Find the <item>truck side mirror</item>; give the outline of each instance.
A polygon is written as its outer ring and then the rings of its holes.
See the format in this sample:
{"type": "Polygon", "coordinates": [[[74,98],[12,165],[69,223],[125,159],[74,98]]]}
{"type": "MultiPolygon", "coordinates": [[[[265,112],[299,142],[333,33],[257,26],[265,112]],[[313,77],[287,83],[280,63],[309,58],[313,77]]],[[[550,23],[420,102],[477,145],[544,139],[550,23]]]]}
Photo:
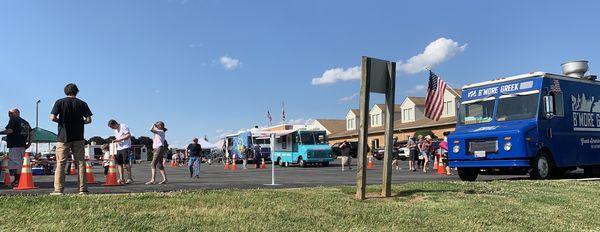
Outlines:
{"type": "Polygon", "coordinates": [[[543,97],[544,110],[546,118],[550,119],[554,117],[555,113],[554,108],[554,100],[553,96],[549,95],[547,95],[543,97]]]}

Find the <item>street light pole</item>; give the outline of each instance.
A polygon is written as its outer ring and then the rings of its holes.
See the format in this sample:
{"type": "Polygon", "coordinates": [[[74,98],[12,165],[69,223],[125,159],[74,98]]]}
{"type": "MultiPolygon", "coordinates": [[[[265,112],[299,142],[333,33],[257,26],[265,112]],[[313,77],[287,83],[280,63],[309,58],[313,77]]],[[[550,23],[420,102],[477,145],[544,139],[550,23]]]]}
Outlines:
{"type": "MultiPolygon", "coordinates": [[[[41,100],[38,100],[36,103],[36,128],[40,127],[39,126],[39,105],[41,102],[41,100]]],[[[40,144],[36,143],[36,156],[38,153],[39,145],[40,144]]]]}

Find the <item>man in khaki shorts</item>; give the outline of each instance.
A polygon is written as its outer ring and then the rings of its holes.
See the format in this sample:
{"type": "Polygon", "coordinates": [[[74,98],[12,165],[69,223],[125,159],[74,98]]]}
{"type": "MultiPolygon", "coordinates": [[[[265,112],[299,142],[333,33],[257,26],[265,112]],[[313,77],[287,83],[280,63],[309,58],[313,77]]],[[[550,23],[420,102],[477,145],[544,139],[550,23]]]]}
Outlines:
{"type": "Polygon", "coordinates": [[[56,148],[56,168],[54,180],[54,192],[50,195],[63,195],[65,179],[65,166],[68,157],[72,154],[75,161],[78,165],[79,183],[79,194],[88,194],[87,184],[85,176],[84,147],[84,124],[88,124],[92,122],[92,113],[86,102],[81,100],[76,97],[79,91],[75,84],[69,84],[63,89],[67,97],[62,99],[57,100],[51,112],[50,118],[54,122],[58,123],[58,136],[56,148]]]}
{"type": "Polygon", "coordinates": [[[8,114],[10,119],[8,124],[5,128],[5,130],[0,132],[3,135],[7,135],[6,138],[7,146],[9,149],[8,155],[9,159],[8,167],[11,173],[14,174],[14,179],[12,183],[11,182],[12,187],[18,186],[22,166],[23,162],[23,157],[26,150],[31,144],[31,138],[30,134],[32,130],[30,124],[25,120],[20,117],[20,110],[15,108],[10,110],[8,114]]]}

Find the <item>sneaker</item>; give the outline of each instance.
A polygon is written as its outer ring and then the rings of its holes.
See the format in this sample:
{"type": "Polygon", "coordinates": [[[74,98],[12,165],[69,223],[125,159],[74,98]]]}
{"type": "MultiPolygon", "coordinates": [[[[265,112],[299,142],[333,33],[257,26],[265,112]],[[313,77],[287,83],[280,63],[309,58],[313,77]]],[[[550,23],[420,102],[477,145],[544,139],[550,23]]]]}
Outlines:
{"type": "Polygon", "coordinates": [[[134,182],[132,179],[127,179],[125,183],[126,184],[130,184],[134,182]]]}
{"type": "Polygon", "coordinates": [[[52,196],[60,196],[65,195],[61,192],[56,192],[56,191],[49,194],[52,196]]]}
{"type": "Polygon", "coordinates": [[[77,194],[82,195],[88,195],[89,193],[89,191],[87,190],[83,191],[81,191],[77,194]]]}

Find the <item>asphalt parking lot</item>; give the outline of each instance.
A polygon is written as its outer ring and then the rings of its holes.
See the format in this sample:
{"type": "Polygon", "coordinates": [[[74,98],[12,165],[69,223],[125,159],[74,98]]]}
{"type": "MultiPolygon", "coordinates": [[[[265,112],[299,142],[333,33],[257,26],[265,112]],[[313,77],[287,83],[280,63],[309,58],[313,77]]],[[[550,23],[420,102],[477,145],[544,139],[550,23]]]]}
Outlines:
{"type": "MultiPolygon", "coordinates": [[[[275,172],[277,186],[268,186],[271,182],[271,165],[267,164],[267,169],[256,169],[250,164],[245,171],[240,164],[237,171],[225,170],[223,164],[202,164],[200,179],[190,179],[187,167],[166,167],[169,183],[165,185],[145,185],[144,183],[150,179],[150,167],[149,162],[133,165],[134,183],[127,185],[115,187],[105,187],[100,184],[92,184],[89,188],[90,192],[94,194],[126,193],[143,192],[188,190],[193,189],[218,189],[237,188],[241,189],[258,188],[291,188],[356,184],[356,170],[355,159],[351,170],[341,171],[340,161],[333,162],[329,167],[322,167],[318,166],[302,168],[293,166],[283,168],[276,165],[275,172]]],[[[428,173],[418,172],[409,172],[407,162],[401,162],[402,170],[393,170],[393,184],[399,184],[417,181],[459,181],[458,175],[451,176],[440,175],[432,171],[428,173]]],[[[35,185],[40,188],[34,190],[18,191],[6,188],[0,190],[0,195],[38,194],[49,194],[53,189],[53,176],[34,176],[35,185]]],[[[374,160],[374,168],[367,171],[367,184],[380,184],[382,177],[382,161],[374,160]]],[[[65,193],[77,193],[77,176],[67,175],[65,193]]],[[[93,169],[95,181],[103,183],[105,180],[102,167],[96,165],[93,169]]],[[[479,181],[514,178],[526,178],[526,176],[480,176],[479,181]]],[[[158,174],[157,181],[161,180],[160,174],[158,174]]]]}

